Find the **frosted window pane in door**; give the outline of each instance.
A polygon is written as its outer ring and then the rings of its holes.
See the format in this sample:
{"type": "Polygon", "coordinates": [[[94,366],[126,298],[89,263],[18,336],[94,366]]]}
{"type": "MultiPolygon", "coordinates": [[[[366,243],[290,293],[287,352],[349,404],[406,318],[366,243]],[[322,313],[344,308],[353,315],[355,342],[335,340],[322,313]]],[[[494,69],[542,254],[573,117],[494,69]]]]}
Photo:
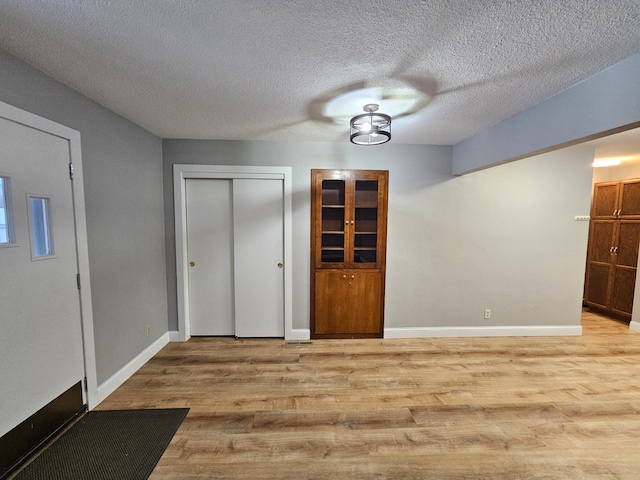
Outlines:
{"type": "Polygon", "coordinates": [[[0,244],[6,244],[11,242],[11,229],[9,211],[8,186],[8,178],[4,177],[0,177],[0,244]]]}
{"type": "Polygon", "coordinates": [[[36,257],[49,256],[53,254],[50,223],[50,198],[30,197],[29,201],[30,207],[33,256],[36,257]]]}

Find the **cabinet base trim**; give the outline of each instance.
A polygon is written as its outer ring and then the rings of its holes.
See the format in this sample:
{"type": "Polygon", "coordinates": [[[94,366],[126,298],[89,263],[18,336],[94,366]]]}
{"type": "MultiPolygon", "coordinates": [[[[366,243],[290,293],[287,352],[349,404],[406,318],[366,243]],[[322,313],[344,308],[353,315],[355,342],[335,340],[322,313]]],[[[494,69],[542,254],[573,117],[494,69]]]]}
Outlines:
{"type": "MultiPolygon", "coordinates": [[[[582,336],[582,327],[578,325],[543,326],[493,326],[471,327],[426,327],[384,328],[384,338],[418,338],[441,337],[492,337],[515,336],[582,336]]],[[[638,325],[639,330],[640,332],[640,323],[638,325]]]]}
{"type": "Polygon", "coordinates": [[[291,329],[288,333],[290,334],[285,334],[285,339],[288,340],[308,340],[311,338],[310,333],[310,329],[291,329]]]}

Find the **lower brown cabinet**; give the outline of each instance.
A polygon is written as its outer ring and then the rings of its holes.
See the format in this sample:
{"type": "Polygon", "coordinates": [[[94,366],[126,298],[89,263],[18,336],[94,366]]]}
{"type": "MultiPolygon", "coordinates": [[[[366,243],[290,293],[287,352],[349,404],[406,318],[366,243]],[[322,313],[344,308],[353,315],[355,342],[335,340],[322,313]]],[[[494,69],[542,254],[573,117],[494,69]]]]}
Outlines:
{"type": "Polygon", "coordinates": [[[316,336],[328,335],[334,337],[343,336],[347,337],[356,336],[380,336],[383,290],[381,271],[361,270],[318,270],[315,274],[315,332],[316,336]]]}

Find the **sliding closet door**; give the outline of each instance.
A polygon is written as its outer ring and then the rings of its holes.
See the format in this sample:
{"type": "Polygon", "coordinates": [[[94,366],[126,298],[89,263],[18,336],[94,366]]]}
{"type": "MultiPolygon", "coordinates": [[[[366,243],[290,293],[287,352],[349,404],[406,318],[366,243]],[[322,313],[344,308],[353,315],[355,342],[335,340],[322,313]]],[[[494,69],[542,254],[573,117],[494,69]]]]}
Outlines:
{"type": "Polygon", "coordinates": [[[284,329],[283,223],[283,180],[269,179],[233,179],[235,301],[236,337],[284,337],[284,329]]]}
{"type": "Polygon", "coordinates": [[[186,179],[187,248],[190,332],[195,336],[284,337],[283,228],[284,224],[283,179],[186,179]]]}
{"type": "Polygon", "coordinates": [[[232,266],[233,252],[233,233],[231,179],[187,179],[186,184],[188,269],[190,325],[191,335],[216,336],[234,335],[232,266]]]}

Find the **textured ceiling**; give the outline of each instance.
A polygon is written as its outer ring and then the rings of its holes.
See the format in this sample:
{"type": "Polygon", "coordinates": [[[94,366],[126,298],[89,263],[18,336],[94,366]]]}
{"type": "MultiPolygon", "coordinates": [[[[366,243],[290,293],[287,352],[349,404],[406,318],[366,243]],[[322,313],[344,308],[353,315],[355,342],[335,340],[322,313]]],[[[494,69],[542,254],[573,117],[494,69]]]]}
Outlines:
{"type": "Polygon", "coordinates": [[[1,0],[0,5],[0,47],[56,79],[159,136],[169,138],[348,141],[348,117],[361,113],[364,103],[379,102],[381,111],[393,115],[393,143],[453,144],[543,100],[640,51],[640,3],[636,0],[509,0],[501,1],[413,0],[378,2],[354,0],[1,0]]]}

